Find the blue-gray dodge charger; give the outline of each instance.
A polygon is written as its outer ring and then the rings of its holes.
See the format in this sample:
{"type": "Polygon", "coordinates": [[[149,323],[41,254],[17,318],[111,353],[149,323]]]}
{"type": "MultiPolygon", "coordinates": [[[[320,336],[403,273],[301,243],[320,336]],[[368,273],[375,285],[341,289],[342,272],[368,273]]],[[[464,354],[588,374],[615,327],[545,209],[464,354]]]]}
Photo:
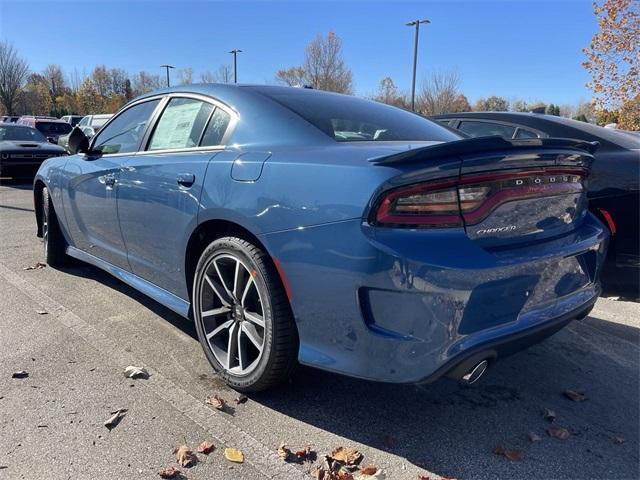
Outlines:
{"type": "Polygon", "coordinates": [[[281,381],[300,363],[353,376],[387,382],[426,382],[447,375],[473,383],[494,360],[549,336],[570,321],[588,314],[600,291],[598,278],[608,240],[604,227],[587,211],[586,187],[595,144],[571,139],[506,140],[499,137],[464,139],[444,127],[412,113],[367,100],[303,88],[238,85],[191,85],[153,92],[126,104],[90,141],[76,129],[69,140],[73,155],[45,160],[34,181],[37,224],[47,262],[56,267],[72,256],[105,270],[174,311],[195,321],[199,338],[210,363],[227,383],[238,390],[257,391],[281,381]]]}

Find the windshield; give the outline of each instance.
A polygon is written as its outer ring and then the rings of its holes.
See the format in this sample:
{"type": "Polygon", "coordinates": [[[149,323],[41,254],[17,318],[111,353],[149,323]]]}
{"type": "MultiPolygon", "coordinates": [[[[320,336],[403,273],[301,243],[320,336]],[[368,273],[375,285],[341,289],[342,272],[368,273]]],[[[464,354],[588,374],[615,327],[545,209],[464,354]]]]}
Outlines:
{"type": "Polygon", "coordinates": [[[438,124],[416,114],[394,107],[376,102],[333,93],[291,88],[260,88],[259,92],[274,100],[303,118],[330,137],[339,142],[376,141],[458,141],[461,137],[438,124]]]}
{"type": "Polygon", "coordinates": [[[73,127],[69,124],[65,122],[45,122],[38,121],[36,124],[36,128],[40,131],[45,134],[66,134],[70,132],[73,127]]]}
{"type": "Polygon", "coordinates": [[[32,128],[15,126],[0,125],[0,141],[22,141],[45,142],[48,140],[38,131],[32,128]]]}
{"type": "Polygon", "coordinates": [[[91,123],[94,128],[96,130],[103,126],[111,117],[107,117],[94,117],[92,123],[91,123]]]}

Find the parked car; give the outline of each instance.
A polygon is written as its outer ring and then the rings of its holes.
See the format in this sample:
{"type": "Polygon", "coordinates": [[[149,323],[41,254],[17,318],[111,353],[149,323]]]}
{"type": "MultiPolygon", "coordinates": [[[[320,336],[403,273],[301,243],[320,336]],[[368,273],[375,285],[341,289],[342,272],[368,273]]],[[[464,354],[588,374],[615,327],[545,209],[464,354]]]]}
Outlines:
{"type": "Polygon", "coordinates": [[[640,138],[632,132],[602,128],[594,125],[557,116],[508,112],[473,112],[434,116],[436,120],[459,130],[472,137],[491,135],[501,135],[510,138],[534,138],[561,137],[600,142],[600,146],[595,155],[595,160],[589,180],[589,193],[590,210],[609,228],[611,239],[603,280],[605,287],[640,297],[640,226],[640,138]]]}
{"type": "MultiPolygon", "coordinates": [[[[77,126],[84,134],[88,139],[92,138],[95,134],[114,114],[99,114],[97,115],[88,115],[83,117],[77,126]]],[[[57,144],[68,150],[69,136],[71,132],[67,133],[69,134],[59,137],[57,144]]]]}
{"type": "Polygon", "coordinates": [[[0,179],[4,180],[11,179],[30,178],[32,179],[43,161],[51,157],[55,157],[65,154],[64,149],[55,145],[51,145],[39,131],[30,127],[8,123],[0,123],[0,179]]]}
{"type": "Polygon", "coordinates": [[[68,123],[72,126],[76,126],[84,117],[80,115],[67,115],[62,117],[59,119],[68,123]]]}
{"type": "Polygon", "coordinates": [[[60,136],[68,134],[73,127],[68,123],[57,119],[53,117],[27,116],[22,116],[17,122],[17,124],[24,125],[37,129],[46,137],[48,141],[55,144],[60,136]]]}
{"type": "Polygon", "coordinates": [[[181,315],[192,318],[208,360],[230,386],[243,391],[261,390],[287,378],[297,362],[362,378],[390,382],[426,382],[447,375],[472,383],[493,360],[548,336],[572,320],[586,316],[600,293],[599,273],[607,247],[607,230],[587,209],[585,181],[597,144],[575,140],[534,139],[524,143],[499,138],[465,139],[434,122],[404,110],[355,97],[307,89],[272,86],[208,85],[185,85],[144,95],[126,105],[90,141],[76,128],[68,143],[74,155],[44,162],[33,184],[38,236],[43,237],[45,260],[55,268],[72,256],[103,269],[181,315]]]}
{"type": "Polygon", "coordinates": [[[17,121],[20,117],[18,116],[1,116],[0,119],[0,123],[16,123],[17,121]]]}

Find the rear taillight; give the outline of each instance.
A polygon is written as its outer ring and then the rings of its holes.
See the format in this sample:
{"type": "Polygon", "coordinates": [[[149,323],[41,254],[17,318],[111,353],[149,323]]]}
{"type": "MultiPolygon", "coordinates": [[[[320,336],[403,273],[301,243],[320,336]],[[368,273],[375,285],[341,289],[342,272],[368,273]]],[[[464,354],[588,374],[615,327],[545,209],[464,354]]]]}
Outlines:
{"type": "Polygon", "coordinates": [[[480,222],[499,206],[510,201],[583,192],[587,170],[576,168],[534,170],[515,172],[497,172],[468,175],[456,180],[422,183],[399,188],[385,193],[377,203],[373,222],[378,225],[393,226],[449,227],[475,224],[480,222]]]}

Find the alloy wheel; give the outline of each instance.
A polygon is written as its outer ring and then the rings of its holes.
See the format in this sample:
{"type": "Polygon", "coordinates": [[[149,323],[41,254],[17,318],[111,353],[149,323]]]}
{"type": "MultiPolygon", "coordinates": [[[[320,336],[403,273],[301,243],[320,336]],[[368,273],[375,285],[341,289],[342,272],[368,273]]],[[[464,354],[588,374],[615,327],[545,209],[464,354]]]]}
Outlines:
{"type": "Polygon", "coordinates": [[[200,319],[208,346],[216,359],[225,370],[237,376],[245,376],[254,371],[263,355],[265,344],[265,320],[262,296],[258,284],[260,280],[255,269],[251,268],[242,260],[236,256],[228,253],[221,253],[213,257],[207,265],[201,278],[200,293],[200,319]]]}

